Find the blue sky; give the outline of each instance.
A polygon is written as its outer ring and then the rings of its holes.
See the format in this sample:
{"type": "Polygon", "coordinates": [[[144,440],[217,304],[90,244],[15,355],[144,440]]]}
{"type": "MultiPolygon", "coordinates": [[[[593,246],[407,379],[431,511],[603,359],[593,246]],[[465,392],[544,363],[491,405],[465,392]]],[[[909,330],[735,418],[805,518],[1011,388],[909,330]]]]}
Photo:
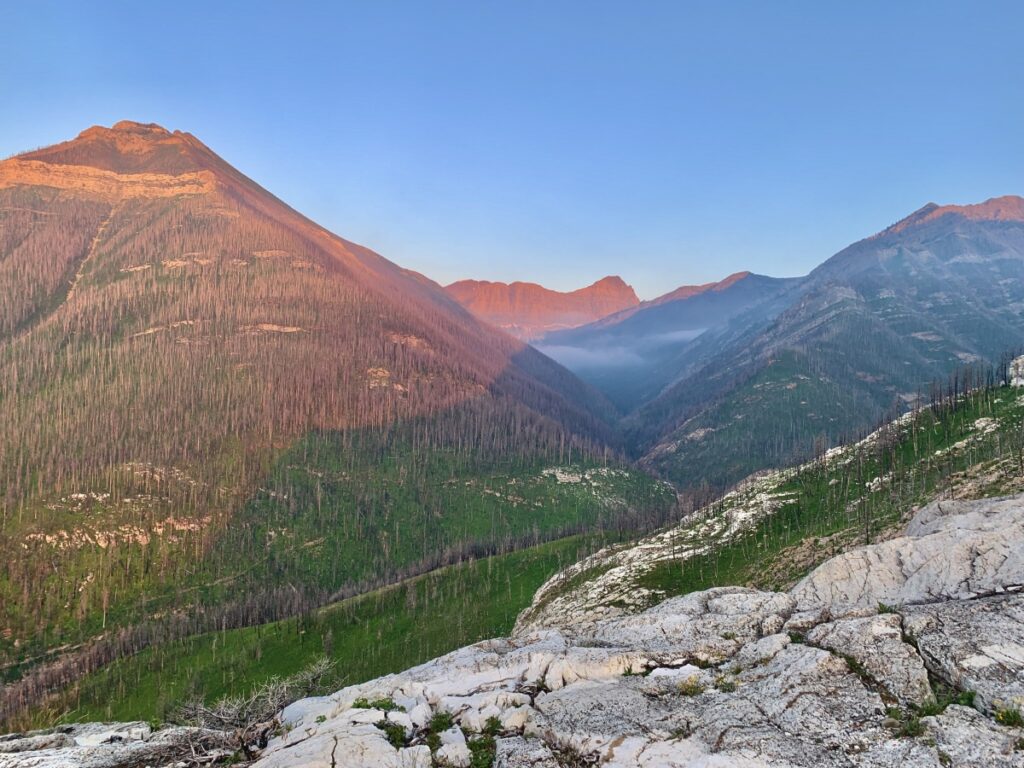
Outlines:
{"type": "Polygon", "coordinates": [[[847,244],[882,228],[929,201],[965,203],[1024,190],[1024,5],[1006,2],[550,2],[399,2],[367,0],[335,3],[5,3],[0,15],[0,156],[67,139],[89,125],[136,119],[190,131],[250,176],[320,223],[442,283],[463,277],[534,280],[562,290],[577,287],[609,274],[621,274],[644,297],[745,269],[776,275],[800,275],[847,244]]]}

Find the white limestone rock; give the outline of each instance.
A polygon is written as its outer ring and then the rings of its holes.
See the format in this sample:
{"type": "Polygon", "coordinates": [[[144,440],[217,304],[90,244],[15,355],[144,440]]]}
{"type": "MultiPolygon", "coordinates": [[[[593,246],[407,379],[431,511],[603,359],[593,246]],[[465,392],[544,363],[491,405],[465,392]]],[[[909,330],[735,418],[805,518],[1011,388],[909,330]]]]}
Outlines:
{"type": "Polygon", "coordinates": [[[670,599],[638,615],[610,619],[600,623],[582,636],[581,641],[610,646],[640,646],[656,663],[666,663],[677,659],[698,660],[704,663],[716,663],[735,654],[744,643],[761,638],[764,621],[774,618],[773,625],[779,627],[793,610],[794,602],[789,595],[735,587],[727,587],[708,590],[670,599]]]}
{"type": "Polygon", "coordinates": [[[990,713],[1000,708],[1015,708],[1024,711],[1024,595],[1016,594],[966,601],[954,601],[932,605],[911,607],[906,610],[905,627],[930,668],[948,683],[961,690],[975,692],[975,705],[990,713]]]}
{"type": "MultiPolygon", "coordinates": [[[[229,734],[204,729],[184,727],[171,727],[152,732],[147,724],[140,723],[123,723],[119,724],[92,724],[61,726],[48,732],[38,732],[25,736],[36,743],[22,745],[30,748],[16,751],[0,751],[0,768],[133,768],[150,765],[170,765],[193,754],[193,748],[228,757],[234,750],[229,734]],[[56,740],[44,747],[41,737],[47,735],[61,735],[68,738],[56,740]]],[[[21,739],[12,738],[0,743],[13,744],[21,739]]]]}
{"type": "Polygon", "coordinates": [[[905,703],[922,704],[933,696],[924,662],[913,647],[903,641],[901,616],[895,614],[882,614],[870,617],[841,620],[816,626],[806,636],[807,642],[855,660],[869,676],[896,698],[905,703]]]}
{"type": "Polygon", "coordinates": [[[508,738],[501,738],[496,741],[495,768],[560,768],[553,753],[547,745],[538,740],[516,736],[508,738]]]}
{"type": "Polygon", "coordinates": [[[875,608],[880,604],[893,606],[978,597],[1024,586],[1024,501],[1018,496],[1005,499],[994,499],[966,502],[935,502],[921,509],[909,525],[905,536],[855,550],[835,557],[818,567],[792,590],[799,611],[827,608],[834,618],[875,608]]]}
{"type": "Polygon", "coordinates": [[[951,704],[942,715],[923,719],[944,765],[981,766],[988,768],[1021,768],[1024,764],[1024,749],[1021,745],[1022,730],[998,726],[975,709],[951,704]]]}

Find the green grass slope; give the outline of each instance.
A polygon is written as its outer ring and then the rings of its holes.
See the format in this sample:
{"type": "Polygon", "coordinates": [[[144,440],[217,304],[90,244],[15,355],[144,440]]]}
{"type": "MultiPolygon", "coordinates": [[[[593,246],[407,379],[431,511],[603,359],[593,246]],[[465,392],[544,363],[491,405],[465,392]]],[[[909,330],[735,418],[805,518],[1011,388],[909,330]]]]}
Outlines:
{"type": "Polygon", "coordinates": [[[181,702],[197,696],[210,700],[247,691],[270,677],[291,675],[322,655],[334,659],[344,684],[352,684],[401,670],[472,642],[509,633],[518,612],[528,605],[536,588],[549,576],[599,545],[599,536],[574,536],[502,555],[456,564],[373,592],[351,598],[305,616],[254,627],[210,633],[148,650],[98,671],[21,722],[26,725],[75,720],[110,720],[163,719],[181,702]]]}

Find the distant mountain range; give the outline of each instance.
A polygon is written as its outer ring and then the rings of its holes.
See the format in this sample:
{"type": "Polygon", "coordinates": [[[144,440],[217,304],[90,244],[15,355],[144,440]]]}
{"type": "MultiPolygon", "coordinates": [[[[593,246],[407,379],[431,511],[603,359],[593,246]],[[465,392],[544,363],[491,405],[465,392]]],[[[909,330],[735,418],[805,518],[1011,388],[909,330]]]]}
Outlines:
{"type": "Polygon", "coordinates": [[[843,436],[870,426],[888,413],[906,408],[962,365],[998,363],[1001,356],[1024,343],[1024,200],[1007,196],[973,206],[927,206],[880,233],[853,244],[822,264],[781,298],[784,309],[769,321],[742,315],[712,337],[698,339],[686,353],[677,380],[626,417],[634,449],[643,452],[645,463],[684,484],[730,482],[766,465],[790,463],[843,436]]]}
{"type": "Polygon", "coordinates": [[[536,342],[538,348],[602,390],[625,413],[654,398],[667,386],[678,378],[687,363],[686,352],[693,349],[695,340],[702,337],[705,344],[731,321],[742,316],[747,323],[766,320],[778,313],[784,305],[783,299],[800,281],[765,277],[744,272],[730,276],[719,282],[697,286],[684,286],[656,299],[579,328],[548,334],[536,342]]]}
{"type": "Polygon", "coordinates": [[[554,291],[533,283],[518,282],[508,283],[468,280],[458,281],[447,286],[445,290],[461,304],[477,316],[523,340],[534,340],[554,331],[577,327],[641,304],[634,290],[619,277],[608,276],[587,287],[566,293],[554,291]]]}
{"type": "Polygon", "coordinates": [[[532,341],[536,347],[602,391],[619,407],[630,447],[641,463],[686,488],[704,484],[720,488],[758,469],[798,461],[816,448],[873,425],[886,413],[910,406],[933,381],[943,379],[960,365],[998,362],[1000,355],[1024,343],[1024,199],[1003,196],[974,206],[928,205],[890,227],[839,252],[804,278],[778,279],[742,272],[714,284],[687,286],[573,329],[550,331],[532,341]]]}

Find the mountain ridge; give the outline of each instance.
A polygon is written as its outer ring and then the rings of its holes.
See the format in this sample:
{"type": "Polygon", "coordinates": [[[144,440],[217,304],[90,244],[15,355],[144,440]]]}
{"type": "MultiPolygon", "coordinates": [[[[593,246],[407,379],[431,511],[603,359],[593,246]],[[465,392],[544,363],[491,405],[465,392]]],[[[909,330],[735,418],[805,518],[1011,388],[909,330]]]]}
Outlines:
{"type": "Polygon", "coordinates": [[[587,286],[568,292],[555,291],[536,283],[518,281],[510,283],[465,279],[446,285],[445,290],[471,312],[527,341],[537,338],[557,328],[574,327],[639,304],[635,291],[618,276],[607,276],[587,286]]]}

